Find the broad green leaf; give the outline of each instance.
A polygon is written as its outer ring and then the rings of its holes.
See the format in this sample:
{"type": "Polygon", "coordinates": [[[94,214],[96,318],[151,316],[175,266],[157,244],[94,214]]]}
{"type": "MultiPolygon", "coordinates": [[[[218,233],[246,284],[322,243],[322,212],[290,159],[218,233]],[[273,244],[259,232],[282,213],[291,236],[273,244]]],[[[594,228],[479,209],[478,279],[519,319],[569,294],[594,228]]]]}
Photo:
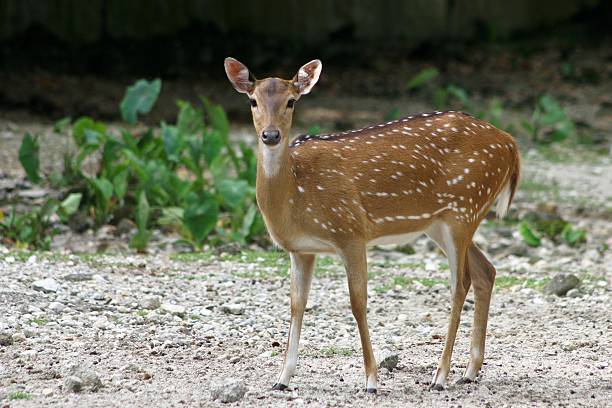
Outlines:
{"type": "Polygon", "coordinates": [[[240,207],[244,203],[245,199],[251,190],[251,188],[246,180],[240,180],[224,179],[216,187],[223,200],[230,208],[234,209],[240,207]]]}
{"type": "Polygon", "coordinates": [[[127,191],[127,183],[128,171],[124,170],[116,174],[113,180],[113,187],[116,194],[118,198],[122,199],[125,195],[127,191]]]}
{"type": "Polygon", "coordinates": [[[193,135],[201,132],[204,128],[204,116],[202,111],[193,107],[192,105],[184,101],[177,101],[178,105],[180,109],[176,125],[176,126],[180,135],[193,135]]]}
{"type": "Polygon", "coordinates": [[[75,144],[80,147],[86,143],[93,144],[93,140],[101,140],[106,132],[106,126],[102,123],[94,121],[91,117],[82,117],[73,124],[72,133],[75,144]]]}
{"type": "Polygon", "coordinates": [[[78,209],[82,198],[82,193],[72,193],[60,203],[60,207],[65,215],[71,215],[75,213],[78,209]]]}
{"type": "Polygon", "coordinates": [[[30,133],[26,133],[22,141],[19,151],[19,160],[25,171],[29,180],[34,183],[38,183],[41,179],[39,175],[39,147],[38,136],[33,137],[30,133]]]}
{"type": "Polygon", "coordinates": [[[407,89],[409,90],[418,88],[424,85],[432,80],[438,76],[439,72],[437,68],[433,67],[429,67],[422,70],[407,82],[407,89]]]}
{"type": "Polygon", "coordinates": [[[179,161],[179,157],[182,149],[182,142],[181,137],[177,128],[173,126],[169,126],[162,122],[161,127],[161,133],[164,145],[164,147],[168,160],[176,162],[179,161]]]}
{"type": "Polygon", "coordinates": [[[57,134],[60,134],[65,128],[69,126],[71,122],[71,118],[69,117],[65,117],[55,122],[53,126],[53,132],[57,134]]]}
{"type": "Polygon", "coordinates": [[[139,193],[138,197],[138,201],[136,215],[136,223],[139,230],[142,231],[146,230],[147,225],[149,218],[150,212],[150,208],[145,191],[144,190],[139,193]]]}
{"type": "Polygon", "coordinates": [[[183,216],[184,212],[183,208],[179,207],[167,207],[162,209],[162,213],[160,217],[157,221],[158,224],[163,226],[176,228],[180,228],[183,223],[183,216]]]}
{"type": "Polygon", "coordinates": [[[535,247],[540,246],[541,242],[540,238],[535,234],[526,221],[523,221],[519,226],[519,232],[524,241],[530,246],[535,247]]]}
{"type": "Polygon", "coordinates": [[[213,195],[203,190],[200,194],[191,193],[187,200],[187,205],[183,214],[183,224],[190,233],[194,241],[200,246],[208,235],[214,228],[218,218],[219,212],[219,207],[213,195]]]}
{"type": "Polygon", "coordinates": [[[586,242],[586,231],[581,229],[575,229],[569,224],[567,224],[561,233],[561,236],[565,242],[569,245],[573,247],[578,245],[578,244],[586,242]]]}
{"type": "Polygon", "coordinates": [[[120,109],[122,117],[125,121],[132,125],[136,124],[138,114],[146,114],[152,109],[158,97],[161,90],[161,79],[156,79],[150,82],[145,80],[139,80],[133,85],[127,88],[126,92],[123,99],[120,104],[120,109]]]}
{"type": "Polygon", "coordinates": [[[111,198],[113,193],[113,187],[112,183],[108,180],[104,178],[90,178],[89,181],[94,188],[97,194],[99,194],[104,200],[104,202],[108,202],[111,198]]]}
{"type": "Polygon", "coordinates": [[[223,142],[227,142],[229,133],[229,123],[227,117],[223,108],[219,105],[209,103],[206,99],[204,103],[210,124],[214,130],[218,131],[221,138],[223,142]]]}
{"type": "Polygon", "coordinates": [[[224,143],[223,138],[219,132],[215,130],[211,131],[213,132],[209,132],[203,136],[202,145],[202,151],[207,164],[211,166],[214,160],[218,157],[220,153],[224,143]]]}

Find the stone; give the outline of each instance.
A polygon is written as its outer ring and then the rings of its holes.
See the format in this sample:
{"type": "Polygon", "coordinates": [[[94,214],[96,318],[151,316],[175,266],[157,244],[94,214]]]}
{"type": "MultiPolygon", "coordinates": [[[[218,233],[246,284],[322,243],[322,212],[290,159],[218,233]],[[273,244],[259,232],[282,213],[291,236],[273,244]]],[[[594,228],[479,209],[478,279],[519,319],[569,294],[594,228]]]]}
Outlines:
{"type": "Polygon", "coordinates": [[[187,309],[183,306],[174,304],[166,303],[165,303],[161,305],[161,309],[168,313],[179,316],[185,315],[187,309]]]}
{"type": "Polygon", "coordinates": [[[0,346],[9,346],[13,344],[13,340],[11,335],[8,333],[4,332],[0,332],[0,346]]]}
{"type": "Polygon", "coordinates": [[[104,330],[108,328],[109,324],[108,318],[105,316],[101,316],[95,320],[93,324],[93,327],[97,329],[104,330]]]}
{"type": "Polygon", "coordinates": [[[567,292],[566,296],[572,298],[577,298],[582,297],[582,294],[579,289],[575,288],[572,289],[571,289],[567,292]]]}
{"type": "Polygon", "coordinates": [[[211,392],[211,396],[212,400],[218,400],[222,403],[230,403],[238,401],[243,398],[243,397],[247,391],[247,387],[242,380],[234,379],[227,379],[221,383],[213,385],[211,392]]]}
{"type": "Polygon", "coordinates": [[[57,302],[51,302],[50,304],[49,302],[48,309],[51,311],[58,314],[65,310],[66,306],[64,304],[57,302]]]}
{"type": "Polygon", "coordinates": [[[13,343],[24,342],[26,339],[26,335],[20,332],[16,332],[18,333],[15,333],[11,336],[13,343]]]}
{"type": "Polygon", "coordinates": [[[558,296],[565,296],[569,290],[576,288],[580,283],[579,278],[572,274],[565,274],[561,273],[554,276],[553,278],[546,287],[546,292],[550,294],[554,294],[558,296]]]}
{"type": "Polygon", "coordinates": [[[50,278],[39,280],[33,282],[32,287],[34,290],[41,291],[45,293],[57,293],[60,289],[60,285],[54,279],[50,278]]]}
{"type": "Polygon", "coordinates": [[[69,392],[77,393],[81,391],[83,387],[83,381],[80,377],[72,375],[72,376],[67,377],[64,382],[64,389],[69,392]]]}
{"type": "Polygon", "coordinates": [[[72,273],[63,276],[63,279],[66,280],[74,282],[88,281],[93,279],[93,278],[92,274],[88,273],[72,273]]]}
{"type": "Polygon", "coordinates": [[[244,314],[244,306],[240,304],[226,304],[221,306],[221,311],[227,314],[240,315],[244,314]]]}
{"type": "Polygon", "coordinates": [[[399,355],[396,353],[388,349],[384,349],[379,352],[375,356],[378,363],[378,367],[382,369],[383,368],[389,371],[393,371],[396,368],[399,361],[399,355]]]}
{"type": "Polygon", "coordinates": [[[144,309],[153,310],[157,309],[161,306],[161,302],[159,296],[154,296],[148,295],[150,296],[146,296],[139,302],[141,307],[144,309]]]}
{"type": "Polygon", "coordinates": [[[49,397],[53,395],[54,393],[53,389],[51,388],[45,388],[41,390],[41,393],[43,397],[49,397]]]}

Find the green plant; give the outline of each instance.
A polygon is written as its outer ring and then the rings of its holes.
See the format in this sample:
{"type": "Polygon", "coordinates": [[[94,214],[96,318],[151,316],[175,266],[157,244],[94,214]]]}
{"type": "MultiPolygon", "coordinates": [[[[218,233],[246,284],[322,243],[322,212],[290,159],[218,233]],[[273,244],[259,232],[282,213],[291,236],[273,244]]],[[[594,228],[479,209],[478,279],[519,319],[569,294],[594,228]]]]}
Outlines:
{"type": "Polygon", "coordinates": [[[15,205],[7,216],[0,209],[0,235],[6,243],[15,245],[21,247],[34,246],[32,247],[48,250],[53,236],[57,233],[57,229],[53,227],[53,219],[56,215],[61,221],[67,221],[69,217],[77,211],[81,198],[80,193],[71,193],[62,202],[55,199],[49,199],[41,206],[30,211],[18,212],[15,205]]]}
{"type": "Polygon", "coordinates": [[[548,95],[542,95],[538,101],[535,108],[530,121],[524,121],[522,125],[534,142],[544,144],[563,141],[575,133],[576,129],[574,122],[569,117],[563,108],[559,105],[555,99],[548,95]]]}
{"type": "Polygon", "coordinates": [[[32,398],[32,396],[30,393],[23,391],[14,391],[16,392],[11,392],[7,394],[7,397],[9,401],[14,400],[28,400],[32,398]]]}
{"type": "Polygon", "coordinates": [[[527,245],[534,247],[541,245],[541,240],[539,236],[533,231],[528,222],[524,221],[519,224],[518,229],[519,233],[527,245]]]}
{"type": "Polygon", "coordinates": [[[407,82],[406,87],[409,90],[416,89],[421,87],[430,82],[434,79],[439,75],[439,70],[435,67],[429,67],[422,70],[414,76],[407,82]]]}
{"type": "Polygon", "coordinates": [[[577,246],[587,241],[586,235],[586,231],[582,229],[574,229],[570,224],[566,224],[561,232],[561,236],[564,241],[569,245],[573,247],[577,246]]]}
{"type": "MultiPolygon", "coordinates": [[[[256,173],[256,159],[254,151],[242,142],[236,151],[229,140],[229,124],[222,108],[203,99],[198,107],[179,100],[177,121],[172,124],[162,122],[158,128],[150,128],[137,133],[129,129],[110,130],[106,125],[88,117],[78,118],[71,127],[76,152],[65,154],[63,172],[50,174],[47,181],[53,186],[79,194],[79,201],[74,195],[65,205],[71,214],[78,210],[93,218],[98,226],[107,223],[116,223],[124,217],[133,220],[138,229],[129,244],[137,250],[144,250],[148,244],[152,228],[157,227],[179,231],[185,241],[199,249],[206,242],[217,243],[226,241],[249,242],[265,229],[254,202],[254,189],[256,173]],[[99,157],[99,166],[93,171],[90,162],[99,157]]],[[[139,115],[145,114],[152,109],[161,89],[161,80],[149,81],[140,80],[128,88],[120,106],[121,115],[128,124],[135,124],[139,115]]],[[[22,163],[32,181],[38,180],[38,146],[36,137],[26,136],[22,145],[22,163]]],[[[64,118],[56,127],[60,131],[70,125],[64,118]]]]}

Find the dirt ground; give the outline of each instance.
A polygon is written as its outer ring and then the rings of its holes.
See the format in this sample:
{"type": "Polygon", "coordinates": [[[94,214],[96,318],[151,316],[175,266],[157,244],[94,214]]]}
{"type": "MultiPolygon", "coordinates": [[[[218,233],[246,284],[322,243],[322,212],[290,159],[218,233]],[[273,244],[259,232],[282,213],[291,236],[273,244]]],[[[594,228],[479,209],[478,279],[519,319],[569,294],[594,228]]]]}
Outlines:
{"type": "Polygon", "coordinates": [[[612,395],[612,330],[610,282],[612,278],[612,224],[609,209],[611,163],[603,159],[591,164],[548,162],[535,154],[526,154],[524,183],[514,207],[520,213],[529,212],[539,203],[555,201],[560,214],[588,232],[588,244],[577,248],[545,242],[540,248],[527,248],[512,228],[485,222],[476,238],[499,269],[491,310],[485,364],[477,384],[455,385],[467,363],[472,306],[470,293],[463,315],[447,391],[428,391],[428,385],[443,346],[449,309],[448,268],[444,257],[423,238],[415,244],[416,253],[410,256],[390,248],[373,250],[370,254],[369,323],[375,352],[395,353],[400,359],[393,370],[380,369],[379,395],[365,395],[361,353],[355,324],[350,311],[346,283],[340,263],[332,258],[320,258],[306,316],[297,373],[288,392],[270,391],[281,367],[289,316],[287,260],[281,253],[252,251],[232,255],[159,253],[146,256],[129,254],[73,255],[68,251],[49,253],[23,253],[0,247],[0,400],[3,407],[224,406],[212,397],[211,391],[230,378],[246,387],[246,394],[232,405],[247,406],[529,406],[608,406],[612,395]],[[559,272],[576,274],[580,282],[575,290],[562,297],[547,293],[546,286],[559,272]],[[72,375],[99,379],[101,387],[84,384],[81,392],[73,392],[72,375]],[[40,279],[52,279],[51,288],[41,289],[40,279]]]}

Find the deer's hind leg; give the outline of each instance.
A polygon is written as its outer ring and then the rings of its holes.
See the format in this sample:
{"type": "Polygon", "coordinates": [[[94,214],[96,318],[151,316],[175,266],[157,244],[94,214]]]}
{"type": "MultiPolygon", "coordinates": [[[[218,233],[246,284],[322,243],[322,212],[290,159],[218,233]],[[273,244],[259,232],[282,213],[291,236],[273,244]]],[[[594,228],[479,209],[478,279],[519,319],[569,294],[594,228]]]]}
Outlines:
{"type": "Polygon", "coordinates": [[[470,348],[470,362],[462,378],[458,383],[465,383],[474,382],[483,364],[485,346],[487,325],[491,295],[494,284],[496,273],[496,269],[477,246],[472,243],[468,250],[468,257],[467,268],[473,284],[475,301],[474,310],[474,319],[471,343],[470,348]]]}
{"type": "Polygon", "coordinates": [[[471,283],[471,279],[466,267],[467,250],[471,243],[473,232],[468,230],[462,231],[455,225],[453,229],[446,223],[441,221],[432,225],[427,233],[430,238],[435,241],[447,256],[451,273],[451,311],[444,348],[430,386],[433,390],[443,390],[446,385],[448,374],[450,370],[451,359],[457,332],[460,321],[460,317],[464,302],[471,283]]]}

